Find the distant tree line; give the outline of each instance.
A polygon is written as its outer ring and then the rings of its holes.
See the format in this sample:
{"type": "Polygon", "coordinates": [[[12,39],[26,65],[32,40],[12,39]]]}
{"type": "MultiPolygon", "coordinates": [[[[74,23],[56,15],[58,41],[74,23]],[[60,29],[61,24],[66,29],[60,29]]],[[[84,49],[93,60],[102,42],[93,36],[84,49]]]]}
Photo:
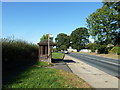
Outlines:
{"type": "Polygon", "coordinates": [[[66,34],[62,33],[58,34],[56,38],[55,39],[57,45],[56,46],[57,50],[67,50],[69,47],[70,45],[73,49],[77,49],[77,51],[78,51],[85,47],[85,45],[89,42],[89,38],[88,40],[89,36],[88,29],[84,27],[79,27],[81,28],[78,28],[73,31],[72,32],[70,36],[69,36],[66,34]]]}

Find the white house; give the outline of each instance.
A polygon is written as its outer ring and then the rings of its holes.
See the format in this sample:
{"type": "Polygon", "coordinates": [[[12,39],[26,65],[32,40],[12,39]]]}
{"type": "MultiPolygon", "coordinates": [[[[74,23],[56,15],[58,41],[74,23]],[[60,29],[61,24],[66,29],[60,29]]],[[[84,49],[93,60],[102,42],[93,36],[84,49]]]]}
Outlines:
{"type": "Polygon", "coordinates": [[[87,49],[81,49],[80,52],[91,52],[91,50],[87,49]]]}
{"type": "Polygon", "coordinates": [[[76,49],[72,49],[72,47],[69,47],[67,50],[70,52],[77,52],[77,50],[76,49]]]}

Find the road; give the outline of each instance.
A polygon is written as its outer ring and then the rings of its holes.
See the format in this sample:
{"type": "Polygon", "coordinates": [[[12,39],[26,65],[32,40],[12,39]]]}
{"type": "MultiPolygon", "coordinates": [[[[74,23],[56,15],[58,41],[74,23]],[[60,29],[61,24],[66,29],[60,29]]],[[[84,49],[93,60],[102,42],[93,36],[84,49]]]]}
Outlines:
{"type": "Polygon", "coordinates": [[[89,55],[78,53],[72,53],[74,52],[68,54],[68,55],[78,59],[79,60],[80,60],[94,67],[98,68],[98,69],[103,71],[109,74],[118,78],[120,78],[120,75],[117,73],[120,73],[120,68],[119,70],[120,66],[120,62],[119,64],[120,61],[116,59],[105,58],[103,57],[97,56],[89,55]]]}

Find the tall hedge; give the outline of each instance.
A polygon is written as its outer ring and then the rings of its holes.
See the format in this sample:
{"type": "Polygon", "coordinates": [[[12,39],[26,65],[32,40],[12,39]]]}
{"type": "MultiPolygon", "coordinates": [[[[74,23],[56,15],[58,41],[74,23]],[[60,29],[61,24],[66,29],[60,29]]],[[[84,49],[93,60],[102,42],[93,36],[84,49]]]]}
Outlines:
{"type": "Polygon", "coordinates": [[[25,66],[32,63],[36,62],[38,58],[38,46],[34,44],[28,43],[26,41],[18,40],[2,39],[2,67],[3,71],[7,71],[17,68],[25,66]]]}

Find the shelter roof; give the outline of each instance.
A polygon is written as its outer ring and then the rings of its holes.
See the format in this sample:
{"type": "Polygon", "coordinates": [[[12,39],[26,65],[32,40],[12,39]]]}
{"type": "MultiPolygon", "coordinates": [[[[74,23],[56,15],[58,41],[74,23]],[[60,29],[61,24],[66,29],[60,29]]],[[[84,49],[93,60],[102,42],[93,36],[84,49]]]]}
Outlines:
{"type": "MultiPolygon", "coordinates": [[[[37,44],[40,46],[44,46],[48,45],[48,39],[46,39],[41,41],[37,44]]],[[[50,46],[55,46],[57,44],[55,43],[54,43],[51,39],[50,42],[50,46]]]]}

